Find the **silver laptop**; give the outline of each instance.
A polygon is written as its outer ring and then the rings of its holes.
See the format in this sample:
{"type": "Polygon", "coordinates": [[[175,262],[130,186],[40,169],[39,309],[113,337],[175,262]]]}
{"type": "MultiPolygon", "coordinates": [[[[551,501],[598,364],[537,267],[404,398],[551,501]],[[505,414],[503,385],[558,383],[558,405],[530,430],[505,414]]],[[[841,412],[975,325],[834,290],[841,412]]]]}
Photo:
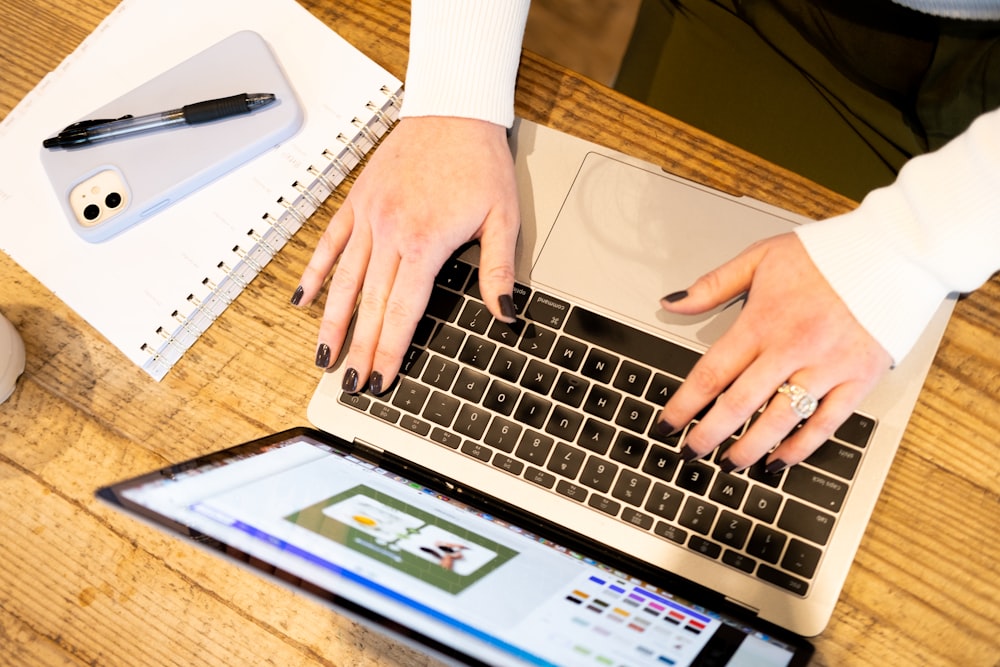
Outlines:
{"type": "Polygon", "coordinates": [[[517,122],[511,135],[521,202],[522,228],[517,255],[519,324],[511,329],[491,321],[476,299],[474,248],[445,267],[398,382],[383,396],[343,394],[340,366],[323,376],[308,408],[308,418],[318,429],[415,462],[489,496],[500,499],[718,593],[764,620],[806,637],[821,633],[830,617],[954,303],[947,302],[912,353],[884,379],[837,435],[804,463],[771,477],[758,466],[732,476],[720,472],[714,457],[686,464],[678,460],[680,438],[658,438],[653,427],[661,405],[696,359],[734,319],[739,303],[702,317],[668,316],[657,301],[735,255],[755,240],[792,229],[808,220],[746,197],[733,197],[667,174],[656,166],[526,121],[517,122]]]}

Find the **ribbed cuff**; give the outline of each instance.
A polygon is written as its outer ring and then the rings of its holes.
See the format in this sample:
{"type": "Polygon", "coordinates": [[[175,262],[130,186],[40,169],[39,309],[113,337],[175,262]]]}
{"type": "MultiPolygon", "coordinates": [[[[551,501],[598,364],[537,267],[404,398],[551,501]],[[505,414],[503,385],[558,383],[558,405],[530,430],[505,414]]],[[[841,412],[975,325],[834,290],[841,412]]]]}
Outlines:
{"type": "Polygon", "coordinates": [[[529,3],[525,0],[413,0],[411,11],[411,28],[409,62],[406,78],[406,93],[401,112],[402,117],[441,115],[482,119],[509,127],[514,121],[513,107],[515,82],[529,3]]]}

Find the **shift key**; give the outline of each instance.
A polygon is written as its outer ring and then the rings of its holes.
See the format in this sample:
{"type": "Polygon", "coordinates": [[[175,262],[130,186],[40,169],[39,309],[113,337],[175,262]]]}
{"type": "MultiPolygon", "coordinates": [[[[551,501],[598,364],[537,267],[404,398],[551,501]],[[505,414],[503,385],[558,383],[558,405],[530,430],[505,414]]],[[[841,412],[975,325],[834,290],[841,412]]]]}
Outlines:
{"type": "Polygon", "coordinates": [[[822,508],[835,512],[839,511],[846,496],[848,484],[835,478],[818,473],[803,466],[794,466],[788,470],[783,488],[786,492],[810,502],[822,508]]]}

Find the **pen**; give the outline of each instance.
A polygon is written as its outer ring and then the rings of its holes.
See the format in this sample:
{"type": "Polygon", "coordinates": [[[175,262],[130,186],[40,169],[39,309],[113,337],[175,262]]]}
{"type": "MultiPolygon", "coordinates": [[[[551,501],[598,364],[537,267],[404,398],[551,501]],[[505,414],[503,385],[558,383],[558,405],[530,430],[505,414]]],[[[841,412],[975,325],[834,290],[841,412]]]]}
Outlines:
{"type": "Polygon", "coordinates": [[[115,119],[86,120],[69,125],[56,136],[43,140],[43,146],[47,148],[66,148],[84,146],[98,142],[183,124],[197,124],[244,114],[269,105],[277,99],[274,94],[241,94],[189,104],[177,109],[135,117],[128,115],[115,119]]]}

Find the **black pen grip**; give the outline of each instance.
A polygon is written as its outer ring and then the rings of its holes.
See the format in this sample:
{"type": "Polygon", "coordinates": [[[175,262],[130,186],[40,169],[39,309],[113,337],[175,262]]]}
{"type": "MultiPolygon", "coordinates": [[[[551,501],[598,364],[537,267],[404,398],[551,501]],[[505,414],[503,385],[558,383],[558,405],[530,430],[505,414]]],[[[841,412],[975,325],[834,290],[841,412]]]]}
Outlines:
{"type": "Polygon", "coordinates": [[[228,97],[185,105],[182,109],[185,120],[188,124],[196,124],[247,113],[251,110],[245,92],[228,97]]]}

